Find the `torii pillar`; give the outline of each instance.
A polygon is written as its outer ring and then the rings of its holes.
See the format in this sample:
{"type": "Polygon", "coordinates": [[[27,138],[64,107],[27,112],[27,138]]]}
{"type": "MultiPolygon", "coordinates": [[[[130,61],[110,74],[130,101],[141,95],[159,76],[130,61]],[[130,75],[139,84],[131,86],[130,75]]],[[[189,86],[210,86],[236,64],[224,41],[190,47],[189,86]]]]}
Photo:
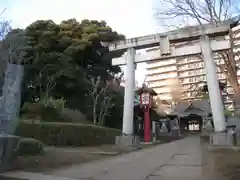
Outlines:
{"type": "Polygon", "coordinates": [[[133,125],[134,107],[135,88],[135,49],[133,48],[129,48],[128,50],[127,48],[126,67],[125,83],[124,102],[123,120],[122,133],[124,135],[132,135],[133,133],[133,125]]]}
{"type": "Polygon", "coordinates": [[[215,132],[222,132],[226,130],[226,125],[224,113],[224,107],[220,90],[219,86],[219,82],[217,76],[216,66],[214,60],[211,46],[210,41],[208,36],[205,35],[200,37],[200,44],[202,55],[204,62],[204,66],[206,74],[208,90],[212,113],[215,130],[215,132]]]}
{"type": "Polygon", "coordinates": [[[134,122],[133,124],[134,112],[134,107],[135,87],[135,62],[136,52],[134,48],[135,47],[132,47],[127,49],[127,53],[125,58],[124,56],[126,63],[125,87],[124,98],[123,121],[122,130],[122,134],[121,136],[117,136],[115,140],[117,145],[124,146],[136,146],[141,143],[139,137],[134,135],[133,132],[134,126],[133,128],[134,122]]]}

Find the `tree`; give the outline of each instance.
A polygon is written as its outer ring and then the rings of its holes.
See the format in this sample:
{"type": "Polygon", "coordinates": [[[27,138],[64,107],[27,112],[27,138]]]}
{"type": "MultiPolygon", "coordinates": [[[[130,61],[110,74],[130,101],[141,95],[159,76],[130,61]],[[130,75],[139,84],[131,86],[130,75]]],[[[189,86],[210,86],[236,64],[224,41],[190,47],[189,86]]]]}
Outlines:
{"type": "MultiPolygon", "coordinates": [[[[115,111],[111,103],[117,98],[123,98],[122,94],[121,94],[113,88],[108,87],[108,83],[117,80],[116,76],[121,73],[121,69],[117,66],[111,66],[111,57],[107,56],[109,51],[108,48],[103,46],[103,42],[109,43],[113,41],[124,39],[124,36],[119,34],[111,29],[106,23],[105,21],[96,21],[84,20],[79,22],[74,19],[70,19],[57,24],[50,20],[45,21],[39,20],[31,24],[25,29],[23,30],[30,40],[29,45],[30,47],[27,52],[25,66],[25,74],[24,91],[25,101],[34,102],[39,99],[48,97],[59,98],[63,97],[66,101],[66,106],[70,108],[78,109],[85,113],[88,118],[93,118],[95,123],[104,124],[104,117],[107,118],[112,115],[111,110],[115,111]],[[93,99],[89,92],[98,89],[98,94],[103,87],[107,87],[105,92],[101,93],[101,100],[98,99],[97,110],[104,106],[107,110],[102,110],[102,113],[97,111],[97,116],[91,109],[89,112],[89,106],[93,107],[93,99]],[[100,77],[100,84],[96,84],[96,80],[100,77]],[[103,102],[102,106],[99,105],[103,102]],[[104,95],[106,95],[104,100],[104,95]]],[[[123,104],[118,104],[114,107],[119,107],[123,104]]]]}
{"type": "Polygon", "coordinates": [[[168,85],[170,90],[170,94],[172,99],[171,100],[172,102],[171,103],[174,108],[175,106],[175,105],[182,101],[185,96],[184,90],[182,86],[179,81],[179,79],[173,79],[168,81],[168,85]]]}
{"type": "Polygon", "coordinates": [[[96,124],[102,124],[105,117],[108,111],[109,105],[110,107],[111,98],[112,98],[110,94],[107,93],[108,89],[110,85],[110,82],[107,82],[102,84],[101,77],[99,76],[95,78],[93,77],[88,81],[89,80],[85,80],[91,85],[91,88],[89,90],[89,95],[91,96],[92,100],[92,109],[93,123],[96,124]],[[99,111],[98,108],[98,107],[100,107],[99,111]],[[99,112],[99,113],[97,112],[98,110],[99,112]]]}
{"type": "MultiPolygon", "coordinates": [[[[65,21],[63,21],[59,24],[56,24],[52,21],[36,21],[26,28],[26,33],[31,39],[31,45],[32,49],[28,52],[28,68],[32,78],[34,73],[37,77],[40,71],[46,66],[58,66],[55,73],[51,67],[51,74],[55,74],[60,69],[65,69],[69,67],[71,70],[71,74],[66,75],[65,73],[56,80],[56,89],[58,89],[60,95],[72,94],[75,85],[80,83],[80,80],[84,85],[83,77],[84,72],[86,72],[90,75],[97,76],[101,76],[105,79],[112,78],[112,74],[119,72],[121,68],[111,66],[111,58],[103,58],[108,51],[109,50],[101,45],[101,41],[109,42],[124,38],[122,35],[119,35],[103,22],[84,20],[80,23],[73,19],[65,21]],[[76,75],[81,75],[80,77],[76,75]]],[[[77,87],[78,89],[84,91],[81,87],[77,87]]]]}
{"type": "MultiPolygon", "coordinates": [[[[157,19],[162,21],[167,20],[168,25],[176,24],[176,22],[181,22],[175,27],[180,27],[197,24],[202,25],[206,23],[209,23],[213,25],[219,24],[225,20],[227,20],[239,14],[238,5],[239,5],[237,1],[227,0],[159,0],[159,8],[156,9],[156,13],[157,19]]],[[[240,89],[237,76],[237,71],[238,69],[235,64],[235,57],[240,55],[237,53],[234,54],[233,50],[234,44],[233,40],[235,38],[232,31],[230,33],[230,40],[232,43],[232,48],[228,51],[217,53],[218,56],[224,60],[224,65],[217,65],[225,75],[228,81],[234,89],[235,95],[234,97],[235,103],[240,105],[240,89]]]]}
{"type": "Polygon", "coordinates": [[[89,91],[88,91],[90,96],[92,99],[92,107],[91,105],[92,111],[93,123],[102,125],[105,123],[105,119],[108,114],[109,116],[109,109],[115,106],[114,101],[114,99],[116,95],[116,91],[120,88],[120,84],[119,82],[115,83],[117,79],[117,77],[112,80],[104,82],[101,78],[100,76],[99,76],[95,78],[93,77],[89,80],[86,79],[87,82],[91,85],[89,91]]]}
{"type": "Polygon", "coordinates": [[[154,106],[157,113],[162,114],[166,114],[171,111],[171,103],[167,102],[169,101],[161,100],[160,97],[157,97],[154,101],[154,106]]]}

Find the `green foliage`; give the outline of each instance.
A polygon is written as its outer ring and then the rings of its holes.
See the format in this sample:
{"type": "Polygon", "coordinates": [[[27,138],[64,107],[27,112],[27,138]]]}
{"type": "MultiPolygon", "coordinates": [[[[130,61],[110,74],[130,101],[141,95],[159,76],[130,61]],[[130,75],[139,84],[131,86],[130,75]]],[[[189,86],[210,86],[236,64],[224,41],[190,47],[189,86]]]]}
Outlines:
{"type": "Polygon", "coordinates": [[[204,93],[202,93],[201,98],[202,99],[209,99],[209,95],[204,93]]]}
{"type": "Polygon", "coordinates": [[[58,121],[62,122],[64,121],[63,117],[62,119],[59,113],[59,110],[51,106],[45,106],[44,104],[40,103],[25,103],[21,110],[21,116],[28,119],[36,119],[44,121],[58,121]]]}
{"type": "MultiPolygon", "coordinates": [[[[62,102],[66,108],[79,110],[85,114],[88,119],[92,119],[92,100],[89,96],[88,92],[91,87],[86,81],[86,79],[97,78],[95,77],[101,76],[102,83],[101,86],[105,86],[106,82],[113,79],[115,75],[121,71],[119,67],[111,65],[111,58],[108,54],[108,48],[103,46],[102,42],[107,43],[124,39],[124,36],[119,34],[111,29],[105,21],[98,21],[84,20],[79,22],[74,19],[69,19],[57,24],[50,20],[39,20],[29,25],[23,32],[29,39],[25,57],[25,74],[23,86],[22,105],[26,102],[31,102],[35,103],[37,99],[41,99],[41,97],[53,97],[47,100],[51,104],[50,108],[47,104],[49,109],[56,108],[62,108],[61,104],[62,102]],[[58,98],[63,98],[64,103],[58,98]],[[55,102],[59,100],[60,102],[55,102]]],[[[109,91],[114,94],[110,104],[116,101],[115,99],[123,98],[122,94],[114,90],[109,91]]],[[[115,109],[110,107],[105,119],[113,119],[115,109]]],[[[115,108],[119,109],[121,108],[122,104],[115,104],[115,108]]],[[[122,119],[121,115],[116,119],[122,119]]]]}
{"type": "Polygon", "coordinates": [[[27,115],[31,118],[34,118],[40,115],[42,111],[42,109],[43,107],[36,103],[34,103],[26,102],[22,107],[20,113],[22,115],[27,115]]]}
{"type": "Polygon", "coordinates": [[[45,107],[46,108],[53,108],[57,110],[58,111],[62,111],[64,109],[66,102],[67,101],[62,98],[56,99],[55,99],[52,97],[48,98],[46,98],[40,99],[37,103],[45,107]]]}
{"type": "Polygon", "coordinates": [[[224,115],[228,117],[232,116],[232,112],[231,111],[226,109],[224,112],[224,115]]]}
{"type": "Polygon", "coordinates": [[[60,113],[61,118],[68,122],[77,123],[79,123],[90,124],[91,122],[87,120],[86,116],[81,112],[79,110],[75,109],[64,108],[60,113]]]}
{"type": "MultiPolygon", "coordinates": [[[[75,87],[82,88],[78,85],[83,76],[83,71],[85,71],[89,74],[95,76],[100,75],[109,78],[109,76],[112,72],[116,73],[120,71],[119,67],[116,68],[111,66],[111,58],[103,58],[104,54],[108,53],[108,49],[102,46],[100,42],[109,42],[125,38],[121,35],[119,35],[115,32],[103,22],[84,20],[80,23],[73,19],[63,21],[59,24],[56,24],[52,21],[37,21],[28,26],[25,31],[27,35],[32,39],[30,44],[32,48],[28,52],[29,64],[33,65],[29,70],[37,76],[42,69],[45,69],[41,79],[43,81],[47,81],[49,76],[53,76],[61,70],[62,74],[55,78],[56,86],[60,87],[59,92],[62,89],[69,90],[75,87]],[[46,66],[50,67],[54,65],[54,68],[46,68],[46,66]]],[[[46,91],[46,83],[41,83],[41,85],[36,83],[33,87],[37,87],[42,89],[42,91],[46,91]]],[[[58,93],[65,95],[63,91],[58,93]]],[[[32,75],[31,79],[35,77],[32,75]]]]}
{"type": "Polygon", "coordinates": [[[56,100],[52,98],[51,97],[49,101],[43,100],[41,100],[35,103],[30,103],[26,102],[21,109],[20,113],[22,118],[25,119],[31,119],[31,121],[35,121],[38,120],[46,122],[64,122],[83,123],[90,124],[91,122],[87,120],[86,116],[78,110],[77,109],[73,109],[65,108],[65,100],[61,99],[56,100]]]}
{"type": "Polygon", "coordinates": [[[24,63],[25,59],[26,54],[27,56],[27,51],[28,51],[30,47],[28,46],[29,40],[28,36],[27,36],[23,30],[19,29],[15,29],[11,31],[3,38],[5,39],[1,39],[0,46],[1,55],[0,59],[3,61],[15,64],[20,64],[24,63]]]}
{"type": "Polygon", "coordinates": [[[47,145],[62,146],[92,146],[106,144],[111,144],[115,142],[115,136],[120,135],[122,131],[115,129],[107,128],[99,126],[89,125],[83,124],[61,123],[33,123],[22,121],[16,130],[16,135],[27,137],[32,137],[42,142],[47,145]]]}
{"type": "Polygon", "coordinates": [[[38,155],[44,153],[44,145],[39,141],[35,139],[29,138],[21,138],[19,142],[18,150],[17,151],[17,155],[20,156],[33,156],[38,155]]]}

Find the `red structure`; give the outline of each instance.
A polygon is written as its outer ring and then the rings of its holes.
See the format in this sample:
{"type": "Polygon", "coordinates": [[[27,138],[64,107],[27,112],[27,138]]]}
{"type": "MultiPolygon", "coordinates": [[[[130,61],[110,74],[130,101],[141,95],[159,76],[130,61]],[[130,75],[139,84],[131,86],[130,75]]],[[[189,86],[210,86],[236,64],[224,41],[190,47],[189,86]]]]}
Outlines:
{"type": "Polygon", "coordinates": [[[153,96],[156,96],[157,94],[154,90],[147,87],[146,84],[141,85],[143,86],[136,92],[140,95],[140,107],[143,108],[144,112],[144,141],[146,142],[150,142],[151,140],[151,128],[150,113],[150,109],[152,105],[153,101],[153,96]]]}

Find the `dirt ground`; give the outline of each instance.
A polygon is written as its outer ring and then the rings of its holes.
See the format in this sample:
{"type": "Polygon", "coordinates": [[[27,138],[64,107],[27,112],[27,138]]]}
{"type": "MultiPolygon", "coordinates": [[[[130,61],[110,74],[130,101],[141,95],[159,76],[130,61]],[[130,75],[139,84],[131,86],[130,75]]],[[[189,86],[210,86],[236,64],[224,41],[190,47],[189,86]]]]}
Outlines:
{"type": "Polygon", "coordinates": [[[204,173],[208,176],[206,180],[239,180],[240,178],[240,151],[239,151],[235,149],[227,148],[223,148],[215,149],[209,148],[209,145],[205,144],[202,146],[203,160],[203,169],[204,173]]]}
{"type": "Polygon", "coordinates": [[[49,147],[45,149],[45,153],[44,154],[40,156],[26,157],[19,157],[13,165],[12,164],[11,170],[22,170],[32,172],[48,172],[54,169],[62,168],[74,164],[80,164],[86,162],[98,160],[102,158],[107,158],[109,157],[118,155],[122,153],[127,153],[133,151],[139,150],[143,148],[147,148],[155,146],[157,144],[142,144],[144,145],[140,145],[140,147],[136,148],[132,147],[124,148],[120,148],[116,146],[110,145],[105,145],[97,147],[91,147],[69,148],[59,148],[49,147]]]}
{"type": "Polygon", "coordinates": [[[16,178],[18,179],[14,178],[2,177],[0,175],[0,179],[3,180],[28,180],[26,179],[22,179],[16,178]]]}
{"type": "Polygon", "coordinates": [[[221,172],[222,175],[228,180],[239,180],[240,178],[240,151],[232,150],[219,150],[221,151],[216,151],[212,152],[213,157],[214,161],[214,165],[217,171],[221,172]]]}

